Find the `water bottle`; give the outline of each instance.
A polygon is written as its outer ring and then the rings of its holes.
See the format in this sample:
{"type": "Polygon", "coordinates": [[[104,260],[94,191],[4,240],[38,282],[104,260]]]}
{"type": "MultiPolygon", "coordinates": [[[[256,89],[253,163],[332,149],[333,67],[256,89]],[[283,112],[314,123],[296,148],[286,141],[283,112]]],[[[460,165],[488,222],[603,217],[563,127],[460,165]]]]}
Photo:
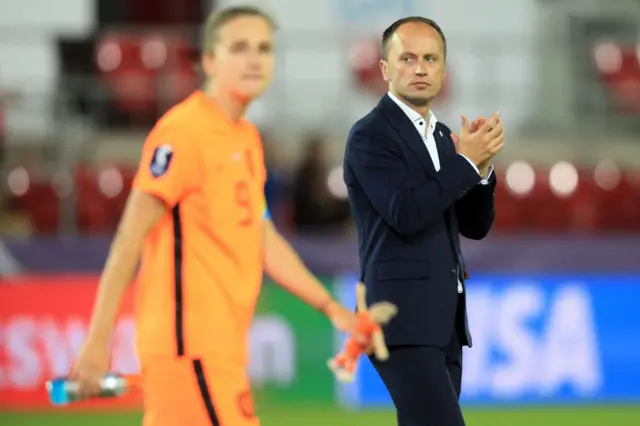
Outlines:
{"type": "MultiPolygon", "coordinates": [[[[78,383],[66,377],[57,377],[45,383],[51,404],[57,406],[63,406],[83,399],[78,392],[78,383]]],[[[111,372],[105,375],[100,384],[100,393],[91,397],[100,398],[111,398],[118,397],[124,394],[134,385],[136,381],[134,376],[126,376],[111,372]]]]}

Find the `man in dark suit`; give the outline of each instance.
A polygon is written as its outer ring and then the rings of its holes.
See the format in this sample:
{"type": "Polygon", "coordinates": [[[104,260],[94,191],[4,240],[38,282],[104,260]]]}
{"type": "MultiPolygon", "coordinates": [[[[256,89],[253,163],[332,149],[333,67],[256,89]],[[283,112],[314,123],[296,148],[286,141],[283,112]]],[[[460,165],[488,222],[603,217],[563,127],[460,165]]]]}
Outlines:
{"type": "Polygon", "coordinates": [[[344,177],[358,233],[362,281],[367,285],[367,304],[385,300],[398,304],[398,315],[384,329],[391,356],[386,362],[373,361],[394,402],[400,426],[457,426],[465,425],[459,404],[462,372],[462,346],[471,344],[466,312],[465,267],[458,235],[477,240],[485,238],[495,218],[493,196],[496,180],[490,160],[503,147],[503,129],[498,112],[486,120],[481,118],[470,124],[463,116],[460,136],[454,134],[430,111],[430,104],[441,88],[446,72],[446,40],[439,26],[430,19],[411,17],[396,21],[383,33],[381,70],[389,85],[389,91],[372,111],[353,126],[348,137],[344,163],[344,177]]]}

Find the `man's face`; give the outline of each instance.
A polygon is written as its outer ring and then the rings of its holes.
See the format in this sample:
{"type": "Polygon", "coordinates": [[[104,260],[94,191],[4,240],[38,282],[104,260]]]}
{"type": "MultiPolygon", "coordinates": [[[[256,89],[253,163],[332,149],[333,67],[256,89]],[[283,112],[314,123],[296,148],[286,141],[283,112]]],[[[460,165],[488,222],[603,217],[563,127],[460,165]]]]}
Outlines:
{"type": "Polygon", "coordinates": [[[274,66],[273,39],[273,29],[270,23],[261,17],[255,16],[244,16],[232,20],[218,30],[218,36],[213,49],[213,55],[204,55],[203,60],[203,67],[208,77],[214,80],[216,85],[220,85],[231,90],[233,95],[248,101],[260,96],[267,88],[272,78],[274,66]]]}
{"type": "Polygon", "coordinates": [[[389,41],[387,47],[387,59],[381,61],[381,69],[385,80],[389,82],[389,87],[392,93],[404,99],[409,103],[419,107],[428,105],[433,98],[440,92],[446,75],[446,64],[443,40],[435,29],[423,23],[412,22],[401,25],[389,41]]]}

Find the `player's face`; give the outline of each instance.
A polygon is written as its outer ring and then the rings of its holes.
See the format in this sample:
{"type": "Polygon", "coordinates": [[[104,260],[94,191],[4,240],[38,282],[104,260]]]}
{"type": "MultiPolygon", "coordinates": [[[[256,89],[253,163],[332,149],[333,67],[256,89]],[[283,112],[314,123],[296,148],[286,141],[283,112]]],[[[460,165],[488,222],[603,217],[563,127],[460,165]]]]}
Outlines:
{"type": "Polygon", "coordinates": [[[247,100],[253,99],[261,95],[266,89],[272,78],[274,66],[273,39],[273,28],[267,20],[256,16],[237,17],[219,29],[218,36],[212,55],[204,58],[204,67],[209,78],[213,78],[216,83],[231,90],[233,94],[247,100]]]}
{"type": "Polygon", "coordinates": [[[381,60],[381,68],[384,78],[388,81],[391,92],[415,106],[426,106],[440,91],[446,75],[446,64],[443,40],[434,28],[422,23],[407,23],[399,27],[388,43],[387,60],[381,60]]]}

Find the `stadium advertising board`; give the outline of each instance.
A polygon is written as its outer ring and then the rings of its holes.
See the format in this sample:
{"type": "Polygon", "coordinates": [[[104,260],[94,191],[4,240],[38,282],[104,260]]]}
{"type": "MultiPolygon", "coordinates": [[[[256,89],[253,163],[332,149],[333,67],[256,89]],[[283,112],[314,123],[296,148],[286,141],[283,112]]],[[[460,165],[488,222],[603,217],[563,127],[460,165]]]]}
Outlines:
{"type": "MultiPolygon", "coordinates": [[[[463,403],[467,405],[640,402],[640,317],[636,313],[640,295],[640,276],[477,275],[469,281],[468,292],[474,348],[464,354],[463,403]]],[[[0,285],[0,406],[35,408],[48,406],[43,384],[49,377],[68,373],[85,336],[97,281],[96,277],[26,278],[12,284],[0,285]]],[[[338,349],[344,337],[334,334],[328,320],[275,286],[265,285],[252,330],[250,375],[259,396],[272,402],[339,401],[343,404],[357,407],[388,406],[390,402],[387,392],[367,359],[362,362],[354,384],[347,386],[337,385],[325,365],[326,360],[338,349]]],[[[138,365],[134,352],[134,321],[129,297],[112,337],[112,369],[125,373],[137,372],[138,365]]],[[[353,305],[355,277],[326,281],[346,304],[353,305]]],[[[121,400],[79,405],[90,408],[139,407],[139,394],[121,400]]]]}
{"type": "MultiPolygon", "coordinates": [[[[260,296],[256,318],[252,327],[251,344],[251,358],[249,370],[254,388],[267,401],[288,402],[315,401],[329,402],[334,400],[334,384],[333,377],[325,366],[327,359],[333,356],[333,328],[330,322],[320,313],[310,308],[295,297],[274,285],[265,285],[260,296]]],[[[333,287],[331,280],[323,279],[324,284],[329,288],[333,287]]]]}
{"type": "MultiPolygon", "coordinates": [[[[24,279],[0,285],[0,407],[48,407],[44,384],[51,377],[68,373],[86,335],[97,283],[97,277],[41,277],[24,279]]],[[[256,391],[266,398],[279,401],[322,400],[333,400],[334,386],[332,378],[324,366],[332,351],[331,340],[333,336],[330,323],[320,314],[308,308],[298,300],[273,285],[265,285],[251,332],[251,362],[249,369],[256,391]]],[[[117,323],[112,342],[112,370],[124,373],[135,373],[139,368],[134,349],[135,329],[130,293],[117,323]]],[[[123,407],[139,407],[140,394],[118,400],[79,404],[78,408],[123,407]]]]}
{"type": "MultiPolygon", "coordinates": [[[[54,376],[67,375],[87,333],[88,321],[95,293],[97,278],[66,277],[61,279],[36,278],[17,281],[13,284],[0,284],[0,406],[16,408],[35,408],[48,406],[44,383],[54,376]]],[[[131,298],[127,297],[122,315],[118,319],[112,342],[112,366],[123,373],[132,373],[138,370],[137,360],[133,355],[134,332],[131,298]]],[[[129,407],[138,405],[140,401],[138,394],[110,402],[109,406],[129,407]]]]}
{"type": "MultiPolygon", "coordinates": [[[[640,402],[640,317],[637,313],[637,306],[640,301],[640,276],[576,276],[572,275],[506,276],[477,274],[468,283],[469,317],[475,347],[464,352],[464,365],[462,402],[467,405],[503,405],[632,402],[640,402]]],[[[360,367],[354,384],[339,387],[339,397],[342,403],[353,406],[390,406],[391,402],[385,389],[369,361],[365,360],[360,367]]],[[[353,277],[347,277],[342,285],[336,283],[343,301],[353,303],[353,277]]]]}

